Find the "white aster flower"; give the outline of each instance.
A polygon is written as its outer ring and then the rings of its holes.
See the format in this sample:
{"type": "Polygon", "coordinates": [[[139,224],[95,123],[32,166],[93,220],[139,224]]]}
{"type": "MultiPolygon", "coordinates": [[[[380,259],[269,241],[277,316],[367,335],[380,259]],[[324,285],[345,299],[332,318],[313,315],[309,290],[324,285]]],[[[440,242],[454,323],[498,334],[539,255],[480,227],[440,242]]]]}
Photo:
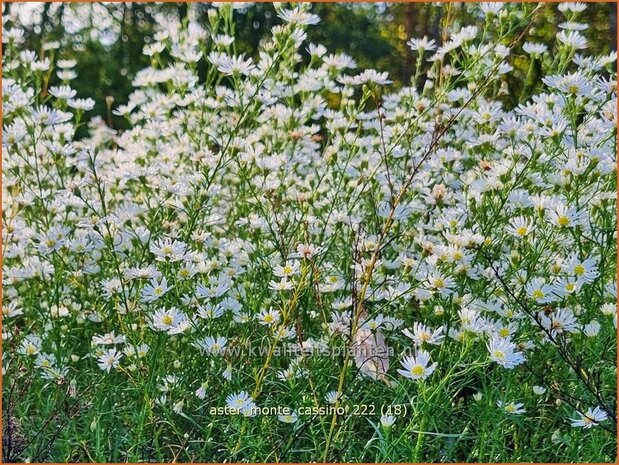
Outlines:
{"type": "Polygon", "coordinates": [[[430,354],[424,350],[419,350],[415,356],[406,356],[401,362],[403,369],[398,369],[397,372],[403,376],[414,380],[425,379],[433,373],[437,366],[436,362],[430,365],[428,365],[430,361],[430,354]]]}

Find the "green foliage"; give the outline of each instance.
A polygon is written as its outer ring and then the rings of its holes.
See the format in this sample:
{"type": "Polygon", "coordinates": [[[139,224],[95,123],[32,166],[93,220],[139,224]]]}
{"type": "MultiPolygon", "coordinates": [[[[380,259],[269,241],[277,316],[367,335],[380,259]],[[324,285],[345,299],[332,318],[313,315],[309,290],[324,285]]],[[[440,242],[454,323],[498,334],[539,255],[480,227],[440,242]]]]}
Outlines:
{"type": "MultiPolygon", "coordinates": [[[[440,40],[442,23],[451,23],[453,28],[463,23],[474,23],[476,18],[467,4],[405,3],[345,3],[314,3],[311,10],[323,18],[321,27],[308,30],[309,41],[325,45],[332,52],[345,52],[355,59],[360,69],[374,68],[380,71],[387,71],[396,85],[408,85],[415,70],[415,64],[406,43],[408,38],[425,36],[440,40]]],[[[36,51],[44,41],[57,40],[73,43],[73,53],[66,52],[66,58],[80,55],[77,70],[81,78],[75,85],[80,95],[88,95],[95,99],[96,105],[93,113],[113,123],[114,127],[127,129],[126,120],[109,114],[106,97],[111,96],[117,104],[126,102],[132,89],[131,79],[137,71],[148,65],[148,58],[141,54],[143,44],[152,41],[154,18],[159,13],[174,14],[183,19],[188,14],[184,3],[153,4],[133,2],[103,4],[120,28],[117,39],[106,45],[87,34],[64,35],[60,19],[66,8],[75,8],[70,4],[63,4],[53,12],[47,4],[44,9],[42,27],[45,33],[39,34],[32,30],[27,33],[28,45],[36,51]]],[[[237,51],[251,55],[276,21],[276,14],[272,3],[257,3],[243,14],[235,15],[237,37],[235,43],[237,51]]],[[[589,48],[592,53],[603,54],[615,50],[616,24],[616,3],[591,3],[580,19],[596,31],[590,35],[589,48]]],[[[554,37],[563,18],[551,4],[544,6],[531,26],[527,40],[546,43],[554,37]]],[[[510,76],[509,86],[519,96],[528,77],[531,84],[527,90],[532,93],[541,76],[537,67],[529,76],[529,58],[520,50],[515,51],[522,56],[515,61],[516,72],[510,76]]],[[[208,4],[198,4],[198,22],[208,24],[207,14],[208,4]]],[[[97,25],[97,13],[92,14],[93,27],[97,25]]],[[[57,83],[53,77],[49,85],[57,83]]],[[[443,27],[443,35],[449,30],[443,27]]],[[[512,105],[519,103],[511,100],[512,105]]]]}

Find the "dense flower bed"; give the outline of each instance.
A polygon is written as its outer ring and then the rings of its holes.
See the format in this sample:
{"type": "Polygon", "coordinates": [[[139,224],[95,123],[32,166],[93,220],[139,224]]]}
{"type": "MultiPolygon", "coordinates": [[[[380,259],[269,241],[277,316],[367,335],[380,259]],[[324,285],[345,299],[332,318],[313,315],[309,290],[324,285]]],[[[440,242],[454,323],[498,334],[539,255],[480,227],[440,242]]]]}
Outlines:
{"type": "Polygon", "coordinates": [[[410,86],[392,90],[387,73],[357,69],[351,57],[305,41],[307,27],[321,27],[308,5],[278,7],[279,23],[253,56],[236,53],[232,5],[214,5],[206,24],[162,16],[155,39],[143,48],[152,63],[135,77],[129,102],[108,102],[114,114],[126,117],[132,129],[117,132],[97,118],[86,119],[95,102],[72,89],[75,62],[57,42],[45,43],[39,51],[23,49],[18,19],[3,15],[3,450],[12,460],[95,461],[240,461],[608,461],[616,454],[616,55],[588,56],[587,25],[577,22],[585,4],[558,4],[565,21],[553,44],[527,42],[527,26],[536,11],[536,4],[480,4],[478,24],[446,28],[441,44],[425,37],[408,41],[417,67],[410,86]],[[527,79],[517,107],[505,104],[514,56],[544,71],[541,81],[527,79]]]}

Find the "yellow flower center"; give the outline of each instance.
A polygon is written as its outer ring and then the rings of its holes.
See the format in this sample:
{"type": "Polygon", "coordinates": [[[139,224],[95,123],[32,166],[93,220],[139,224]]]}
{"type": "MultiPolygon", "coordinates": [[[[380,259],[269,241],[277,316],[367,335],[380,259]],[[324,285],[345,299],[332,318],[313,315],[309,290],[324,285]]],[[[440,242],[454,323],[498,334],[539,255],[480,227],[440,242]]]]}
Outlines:
{"type": "Polygon", "coordinates": [[[163,316],[162,321],[165,325],[171,325],[173,322],[173,317],[170,315],[165,314],[167,315],[163,316]]]}
{"type": "Polygon", "coordinates": [[[414,375],[419,376],[423,375],[424,371],[424,367],[420,365],[416,365],[411,368],[411,373],[414,375]]]}
{"type": "Polygon", "coordinates": [[[502,351],[498,350],[494,350],[493,353],[493,357],[501,360],[505,358],[505,353],[502,351]]]}
{"type": "Polygon", "coordinates": [[[545,294],[539,289],[535,289],[532,294],[535,299],[540,299],[544,298],[545,294]]]}
{"type": "Polygon", "coordinates": [[[557,220],[558,224],[562,227],[565,227],[569,225],[570,221],[568,217],[564,216],[560,216],[557,220]]]}
{"type": "Polygon", "coordinates": [[[585,273],[585,269],[583,265],[579,264],[574,267],[574,274],[577,274],[575,275],[580,276],[584,274],[585,273]]]}
{"type": "Polygon", "coordinates": [[[528,228],[526,227],[520,227],[516,229],[517,234],[521,236],[525,236],[527,234],[528,230],[528,228]]]}

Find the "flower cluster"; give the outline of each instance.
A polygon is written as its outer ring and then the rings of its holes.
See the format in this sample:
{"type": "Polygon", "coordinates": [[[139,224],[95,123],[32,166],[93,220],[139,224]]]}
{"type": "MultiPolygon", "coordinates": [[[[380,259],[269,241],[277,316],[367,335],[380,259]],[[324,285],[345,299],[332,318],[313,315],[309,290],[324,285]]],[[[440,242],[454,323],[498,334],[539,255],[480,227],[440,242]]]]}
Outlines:
{"type": "MultiPolygon", "coordinates": [[[[309,4],[290,7],[277,4],[277,22],[254,55],[236,53],[233,19],[237,5],[220,4],[208,10],[208,24],[197,20],[191,4],[186,21],[161,14],[154,39],[143,48],[152,63],[133,78],[134,92],[112,112],[127,119],[130,129],[117,132],[97,118],[85,119],[95,102],[73,90],[75,62],[58,42],[47,42],[37,51],[24,48],[18,17],[3,15],[3,370],[6,387],[27,377],[45,393],[71,385],[83,402],[94,395],[109,397],[96,408],[135,409],[133,442],[144,440],[148,428],[198,435],[220,445],[211,456],[195,448],[196,457],[270,457],[244,447],[248,432],[308,423],[313,426],[283,433],[283,441],[317,444],[309,435],[322,435],[322,446],[308,460],[325,460],[355,418],[334,413],[322,418],[297,415],[296,408],[327,403],[336,408],[370,401],[408,406],[412,418],[374,411],[387,439],[400,427],[407,438],[413,430],[438,428],[435,416],[505,428],[523,418],[548,441],[557,427],[568,437],[576,427],[614,436],[616,379],[616,54],[588,56],[585,24],[577,22],[585,4],[559,4],[565,20],[553,43],[507,40],[507,31],[524,28],[538,10],[535,4],[478,4],[481,25],[447,28],[443,40],[411,39],[408,43],[417,66],[411,85],[393,89],[387,73],[358,69],[353,58],[307,41],[307,28],[320,23],[309,4]],[[527,60],[545,73],[518,102],[514,60],[527,60]],[[286,404],[292,413],[262,420],[255,407],[286,404]],[[207,405],[226,406],[242,414],[209,418],[207,405]],[[293,357],[274,355],[283,343],[303,348],[293,357]],[[332,359],[311,348],[353,348],[332,359]]],[[[416,461],[440,459],[413,446],[416,461]]],[[[362,429],[366,443],[376,431],[362,429]]]]}

